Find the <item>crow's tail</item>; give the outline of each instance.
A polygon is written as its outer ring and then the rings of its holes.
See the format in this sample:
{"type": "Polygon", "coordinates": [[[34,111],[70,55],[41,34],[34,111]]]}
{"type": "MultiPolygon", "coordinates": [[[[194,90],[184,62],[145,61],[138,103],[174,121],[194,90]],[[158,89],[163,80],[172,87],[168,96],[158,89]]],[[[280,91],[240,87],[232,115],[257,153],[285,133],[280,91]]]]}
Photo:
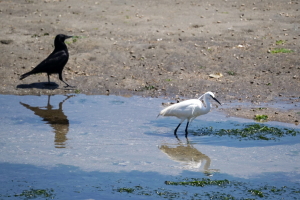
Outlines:
{"type": "Polygon", "coordinates": [[[28,72],[20,76],[20,80],[21,80],[34,73],[31,72],[28,72]]]}

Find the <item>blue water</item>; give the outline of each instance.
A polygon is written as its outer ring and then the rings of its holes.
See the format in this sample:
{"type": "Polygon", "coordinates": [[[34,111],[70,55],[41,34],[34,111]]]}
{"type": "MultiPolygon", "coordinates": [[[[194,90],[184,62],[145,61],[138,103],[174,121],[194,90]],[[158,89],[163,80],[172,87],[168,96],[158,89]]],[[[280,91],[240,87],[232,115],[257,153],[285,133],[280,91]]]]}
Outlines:
{"type": "MultiPolygon", "coordinates": [[[[300,180],[300,136],[287,136],[275,141],[239,140],[232,138],[192,134],[204,127],[214,127],[215,129],[238,128],[256,122],[252,120],[229,117],[213,108],[212,112],[195,120],[189,127],[189,143],[184,137],[184,125],[178,131],[179,141],[174,137],[173,132],[179,121],[175,118],[155,118],[162,108],[161,103],[167,100],[153,98],[110,96],[65,95],[45,96],[24,96],[0,95],[0,185],[0,199],[160,199],[191,199],[195,198],[208,199],[214,195],[216,200],[225,194],[233,196],[237,199],[242,198],[261,198],[252,194],[249,189],[261,189],[265,186],[276,187],[277,192],[266,192],[263,198],[268,199],[276,199],[283,196],[294,198],[300,197],[298,191],[300,180]],[[227,186],[209,186],[203,187],[165,185],[165,181],[181,181],[192,178],[209,178],[213,180],[221,180],[226,179],[235,184],[227,186]],[[132,192],[121,192],[120,188],[133,188],[132,192]],[[288,187],[283,191],[284,186],[288,187]]],[[[283,128],[291,128],[299,131],[299,127],[291,124],[269,122],[265,125],[283,128]]]]}

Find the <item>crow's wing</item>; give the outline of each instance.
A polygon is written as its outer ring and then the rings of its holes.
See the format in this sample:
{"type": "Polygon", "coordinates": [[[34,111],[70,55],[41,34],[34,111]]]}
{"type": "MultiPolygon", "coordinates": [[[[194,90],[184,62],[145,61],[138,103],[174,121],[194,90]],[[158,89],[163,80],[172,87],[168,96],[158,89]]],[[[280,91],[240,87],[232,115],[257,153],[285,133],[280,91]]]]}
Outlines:
{"type": "Polygon", "coordinates": [[[63,68],[67,62],[69,57],[67,52],[65,50],[61,50],[59,51],[55,51],[51,53],[48,57],[35,67],[32,71],[32,73],[38,73],[43,72],[50,73],[57,73],[61,72],[63,68]]]}

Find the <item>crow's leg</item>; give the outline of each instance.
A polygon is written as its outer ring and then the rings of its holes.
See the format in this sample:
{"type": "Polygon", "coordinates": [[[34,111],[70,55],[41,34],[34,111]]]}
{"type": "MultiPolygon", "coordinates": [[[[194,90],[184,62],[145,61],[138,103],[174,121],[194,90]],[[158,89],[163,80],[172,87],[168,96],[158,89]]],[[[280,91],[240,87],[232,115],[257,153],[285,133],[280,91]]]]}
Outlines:
{"type": "Polygon", "coordinates": [[[74,87],[76,86],[72,86],[65,82],[62,77],[62,72],[59,73],[59,78],[62,82],[66,84],[65,88],[66,87],[74,87]]]}
{"type": "Polygon", "coordinates": [[[51,85],[50,82],[50,74],[47,73],[48,81],[49,82],[45,85],[51,85]]]}

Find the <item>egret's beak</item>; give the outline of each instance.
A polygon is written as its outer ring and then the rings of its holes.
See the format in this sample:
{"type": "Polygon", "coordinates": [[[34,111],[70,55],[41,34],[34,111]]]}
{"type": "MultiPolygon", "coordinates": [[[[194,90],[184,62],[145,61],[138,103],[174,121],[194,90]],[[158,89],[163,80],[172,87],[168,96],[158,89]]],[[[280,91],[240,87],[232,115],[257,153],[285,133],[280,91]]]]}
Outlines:
{"type": "Polygon", "coordinates": [[[216,98],[212,97],[215,101],[221,105],[221,104],[216,98]]]}

